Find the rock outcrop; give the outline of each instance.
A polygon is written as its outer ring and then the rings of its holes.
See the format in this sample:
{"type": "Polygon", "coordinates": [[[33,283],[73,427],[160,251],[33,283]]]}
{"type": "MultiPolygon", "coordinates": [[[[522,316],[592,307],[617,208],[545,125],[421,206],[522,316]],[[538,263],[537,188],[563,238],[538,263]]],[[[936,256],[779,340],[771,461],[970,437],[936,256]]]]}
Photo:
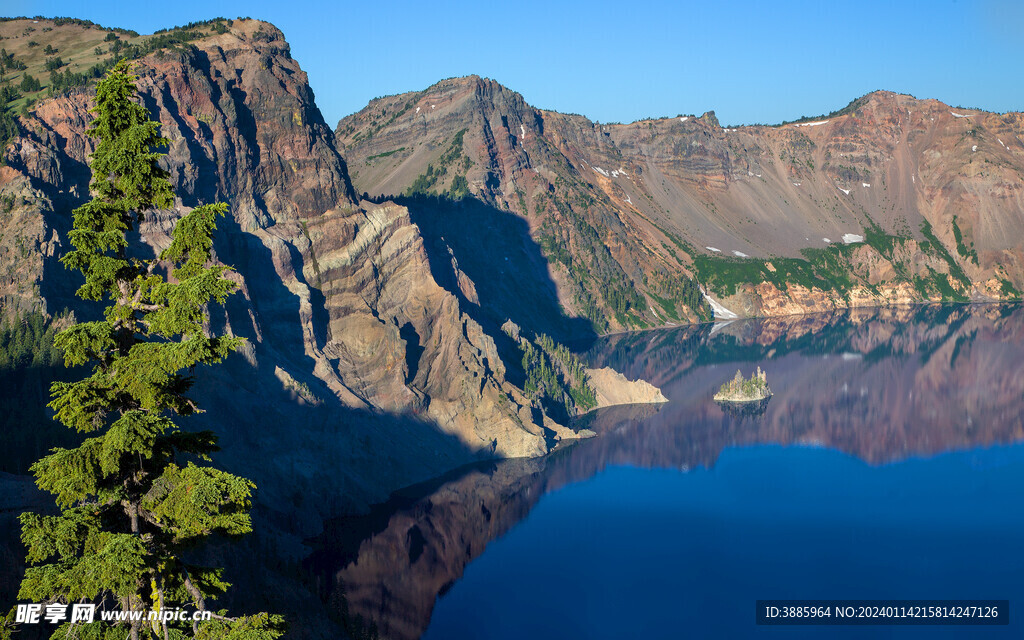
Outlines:
{"type": "Polygon", "coordinates": [[[658,388],[643,380],[631,381],[622,374],[608,367],[603,367],[598,369],[587,369],[589,381],[597,396],[597,408],[630,404],[656,404],[668,401],[658,388]]]}

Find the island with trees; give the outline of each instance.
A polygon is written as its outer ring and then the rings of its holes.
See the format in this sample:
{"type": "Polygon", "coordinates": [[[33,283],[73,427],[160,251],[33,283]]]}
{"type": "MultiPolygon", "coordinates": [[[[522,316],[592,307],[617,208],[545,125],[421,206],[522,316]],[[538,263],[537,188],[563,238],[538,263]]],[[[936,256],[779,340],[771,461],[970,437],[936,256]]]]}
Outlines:
{"type": "Polygon", "coordinates": [[[749,379],[745,379],[739,369],[733,379],[723,384],[714,396],[715,401],[721,403],[762,403],[768,400],[773,394],[767,383],[766,374],[759,366],[749,379]]]}

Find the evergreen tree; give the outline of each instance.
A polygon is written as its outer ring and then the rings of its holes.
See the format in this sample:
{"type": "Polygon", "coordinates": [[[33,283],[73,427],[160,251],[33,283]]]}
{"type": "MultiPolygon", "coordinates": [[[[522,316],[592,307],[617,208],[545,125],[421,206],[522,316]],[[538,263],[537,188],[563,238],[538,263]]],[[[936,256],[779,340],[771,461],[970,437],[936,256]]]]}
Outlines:
{"type": "MultiPolygon", "coordinates": [[[[18,597],[36,603],[94,603],[127,611],[153,611],[177,607],[207,610],[208,600],[227,588],[220,569],[189,564],[186,553],[212,535],[236,536],[250,532],[251,482],[206,465],[217,446],[213,432],[182,432],[173,417],[195,414],[199,408],[187,396],[195,366],[218,363],[243,342],[239,337],[206,335],[203,329],[204,307],[213,300],[222,303],[236,286],[224,276],[229,267],[212,266],[212,235],[217,217],[226,213],[226,204],[207,204],[191,210],[175,224],[170,245],[156,260],[131,257],[126,236],[149,211],[173,206],[173,193],[156,148],[168,146],[144,108],[135,102],[135,78],[122,61],[97,86],[94,123],[88,132],[99,140],[91,162],[93,199],[75,210],[70,240],[74,248],[61,259],[66,267],[80,271],[86,279],[77,294],[84,299],[109,302],[103,320],[73,324],[54,340],[69,367],[93,363],[91,375],[77,381],[53,383],[50,405],[58,422],[89,436],[75,449],[55,449],[32,466],[38,486],[54,494],[61,513],[55,516],[26,513],[21,518],[29,566],[18,597]]],[[[231,619],[221,612],[211,620],[197,623],[120,622],[64,623],[52,637],[124,640],[185,638],[267,640],[281,636],[282,618],[264,613],[231,619]]]]}

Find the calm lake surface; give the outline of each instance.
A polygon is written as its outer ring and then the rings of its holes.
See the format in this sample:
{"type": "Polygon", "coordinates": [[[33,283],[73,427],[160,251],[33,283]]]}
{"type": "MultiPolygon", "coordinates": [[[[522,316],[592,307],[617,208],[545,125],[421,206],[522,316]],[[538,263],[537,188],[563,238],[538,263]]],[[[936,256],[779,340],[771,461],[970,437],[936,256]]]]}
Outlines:
{"type": "Polygon", "coordinates": [[[667,404],[610,408],[585,417],[581,425],[600,434],[538,460],[512,460],[479,465],[401,492],[368,515],[334,522],[308,563],[323,577],[331,607],[356,637],[452,639],[593,638],[1017,638],[1024,629],[1024,317],[1021,306],[938,306],[867,311],[788,319],[737,322],[615,336],[600,340],[585,356],[596,366],[610,366],[662,388],[667,404]],[[756,599],[1010,599],[1009,627],[759,627],[754,624],[756,599]],[[775,395],[760,412],[725,412],[710,397],[739,367],[747,376],[760,365],[775,395]]]}

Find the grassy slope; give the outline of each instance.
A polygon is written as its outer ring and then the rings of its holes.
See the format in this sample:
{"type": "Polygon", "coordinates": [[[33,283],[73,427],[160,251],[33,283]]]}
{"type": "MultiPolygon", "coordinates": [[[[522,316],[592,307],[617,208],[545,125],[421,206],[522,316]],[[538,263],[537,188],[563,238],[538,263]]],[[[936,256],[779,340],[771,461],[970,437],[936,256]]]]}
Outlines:
{"type": "Polygon", "coordinates": [[[232,21],[220,19],[174,28],[158,34],[142,35],[122,29],[113,29],[93,24],[61,23],[62,19],[18,19],[0,21],[0,47],[27,66],[24,70],[6,69],[2,82],[18,88],[27,73],[40,82],[41,87],[38,91],[22,92],[22,97],[8,105],[8,110],[18,112],[51,95],[51,75],[46,65],[49,59],[58,57],[66,64],[58,70],[88,75],[95,65],[111,64],[116,57],[138,57],[155,50],[182,46],[186,42],[214,34],[217,29],[227,27],[232,21]],[[57,50],[54,54],[46,54],[47,45],[57,50]]]}

